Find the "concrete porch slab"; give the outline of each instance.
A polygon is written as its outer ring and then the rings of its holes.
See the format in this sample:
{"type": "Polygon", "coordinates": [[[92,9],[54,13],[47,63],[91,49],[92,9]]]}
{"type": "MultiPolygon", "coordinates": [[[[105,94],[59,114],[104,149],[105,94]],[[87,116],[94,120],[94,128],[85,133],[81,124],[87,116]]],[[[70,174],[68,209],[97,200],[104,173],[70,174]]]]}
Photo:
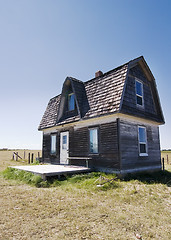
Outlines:
{"type": "Polygon", "coordinates": [[[46,180],[46,177],[51,176],[56,176],[60,177],[62,175],[73,174],[80,173],[91,172],[91,169],[86,167],[70,165],[30,165],[32,166],[27,165],[25,166],[12,166],[12,168],[13,168],[30,172],[34,174],[39,175],[45,180],[46,180]]]}

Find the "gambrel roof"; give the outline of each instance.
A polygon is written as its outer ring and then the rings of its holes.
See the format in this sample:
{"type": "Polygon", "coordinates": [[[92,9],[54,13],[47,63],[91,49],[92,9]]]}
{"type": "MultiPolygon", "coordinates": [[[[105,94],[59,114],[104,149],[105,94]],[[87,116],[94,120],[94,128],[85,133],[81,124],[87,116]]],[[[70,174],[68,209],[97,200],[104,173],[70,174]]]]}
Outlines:
{"type": "Polygon", "coordinates": [[[140,57],[101,75],[86,82],[81,81],[71,77],[67,77],[63,85],[62,92],[61,94],[51,99],[50,100],[47,107],[39,126],[39,130],[71,122],[78,121],[110,114],[118,113],[118,112],[150,119],[159,123],[164,123],[164,120],[156,86],[155,80],[148,66],[143,57],[140,57]],[[142,72],[142,80],[148,79],[148,84],[146,81],[145,85],[150,85],[149,89],[151,89],[152,96],[148,98],[148,103],[146,107],[143,111],[138,109],[138,110],[133,107],[134,99],[130,99],[132,98],[130,90],[134,83],[131,82],[131,78],[135,78],[134,73],[135,71],[133,71],[135,66],[137,71],[142,72]],[[70,87],[75,95],[76,105],[77,109],[77,113],[72,116],[64,117],[65,105],[65,97],[69,87],[70,87]],[[126,102],[132,102],[132,106],[128,104],[126,102]],[[150,108],[149,105],[155,105],[150,108]]]}

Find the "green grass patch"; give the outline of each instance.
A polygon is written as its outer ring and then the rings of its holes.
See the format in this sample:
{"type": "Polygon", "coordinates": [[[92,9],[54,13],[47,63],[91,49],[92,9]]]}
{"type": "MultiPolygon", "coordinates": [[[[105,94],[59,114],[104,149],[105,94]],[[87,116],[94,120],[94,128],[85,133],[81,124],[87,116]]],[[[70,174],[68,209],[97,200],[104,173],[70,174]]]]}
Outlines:
{"type": "Polygon", "coordinates": [[[2,175],[5,179],[14,180],[20,181],[24,183],[32,185],[38,187],[48,187],[49,185],[50,184],[46,181],[42,181],[44,180],[38,175],[35,175],[31,173],[25,171],[12,168],[8,167],[10,168],[8,168],[2,172],[2,175]]]}
{"type": "MultiPolygon", "coordinates": [[[[59,187],[64,188],[67,190],[72,190],[73,188],[90,190],[91,191],[106,191],[112,189],[120,188],[122,182],[138,182],[141,184],[164,184],[171,187],[171,172],[167,171],[162,171],[151,173],[147,173],[131,174],[127,175],[124,179],[121,180],[117,178],[115,174],[107,174],[100,172],[94,172],[90,173],[80,174],[69,176],[63,176],[60,180],[56,177],[50,177],[44,182],[40,175],[35,175],[26,171],[15,169],[9,167],[1,173],[4,178],[18,181],[37,187],[41,187],[45,188],[50,187],[59,187]]],[[[135,188],[132,190],[136,192],[135,188]]]]}
{"type": "Polygon", "coordinates": [[[53,177],[48,179],[48,181],[52,187],[57,187],[59,186],[64,188],[68,190],[75,188],[80,189],[84,189],[92,191],[97,191],[101,190],[103,191],[119,187],[119,183],[115,181],[106,182],[106,180],[104,180],[107,179],[110,180],[116,178],[116,175],[114,174],[107,174],[99,172],[91,172],[93,173],[80,174],[69,176],[63,178],[59,180],[59,179],[53,177]],[[100,178],[106,178],[104,179],[102,179],[100,178]]]}
{"type": "Polygon", "coordinates": [[[59,187],[59,186],[69,190],[75,187],[76,188],[91,190],[96,191],[102,190],[104,191],[115,188],[119,187],[119,183],[113,180],[111,180],[116,178],[116,174],[108,174],[97,172],[88,173],[84,174],[78,174],[76,175],[63,177],[60,179],[54,177],[48,178],[45,182],[39,175],[35,175],[31,173],[25,171],[12,168],[8,168],[2,172],[2,176],[6,179],[19,181],[28,184],[38,187],[59,187]]]}

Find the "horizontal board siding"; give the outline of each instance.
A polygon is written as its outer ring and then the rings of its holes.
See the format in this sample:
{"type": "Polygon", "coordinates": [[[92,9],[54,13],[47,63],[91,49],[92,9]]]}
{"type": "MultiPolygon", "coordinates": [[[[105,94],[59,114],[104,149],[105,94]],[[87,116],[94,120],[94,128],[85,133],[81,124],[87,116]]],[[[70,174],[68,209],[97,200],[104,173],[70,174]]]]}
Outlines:
{"type": "Polygon", "coordinates": [[[50,140],[51,142],[50,138],[50,134],[43,134],[43,155],[42,153],[43,158],[49,158],[50,148],[50,140]]]}
{"type": "MultiPolygon", "coordinates": [[[[101,168],[119,168],[118,148],[117,135],[117,125],[116,121],[111,123],[103,124],[99,125],[95,125],[95,127],[98,127],[99,139],[99,153],[97,154],[91,154],[89,151],[89,128],[85,127],[77,129],[73,132],[72,143],[72,148],[70,148],[70,156],[81,157],[85,157],[87,156],[92,158],[92,160],[88,162],[91,164],[89,166],[94,168],[95,169],[100,167],[101,168]]],[[[78,161],[79,160],[71,162],[79,164],[83,160],[78,161]]]]}
{"type": "Polygon", "coordinates": [[[133,123],[125,121],[122,120],[120,124],[121,148],[121,160],[122,170],[138,168],[145,167],[150,167],[157,166],[161,165],[160,152],[159,131],[158,127],[156,126],[145,125],[140,123],[138,124],[133,123]],[[147,146],[148,156],[139,156],[139,151],[138,132],[138,126],[142,126],[146,127],[147,139],[147,146]]]}
{"type": "Polygon", "coordinates": [[[102,124],[100,127],[100,131],[101,143],[100,150],[101,154],[106,154],[110,153],[113,154],[117,153],[118,149],[117,132],[117,124],[115,121],[114,123],[102,124]]]}
{"type": "Polygon", "coordinates": [[[70,145],[70,156],[78,157],[80,156],[84,157],[82,156],[88,156],[88,128],[86,127],[82,128],[81,128],[73,131],[73,134],[72,139],[70,136],[70,140],[72,143],[72,145],[70,145]]]}
{"type": "Polygon", "coordinates": [[[44,162],[53,163],[59,163],[60,159],[59,154],[60,154],[60,150],[59,147],[60,149],[59,133],[56,133],[56,154],[52,155],[51,152],[51,134],[43,134],[43,156],[42,154],[44,162]]]}

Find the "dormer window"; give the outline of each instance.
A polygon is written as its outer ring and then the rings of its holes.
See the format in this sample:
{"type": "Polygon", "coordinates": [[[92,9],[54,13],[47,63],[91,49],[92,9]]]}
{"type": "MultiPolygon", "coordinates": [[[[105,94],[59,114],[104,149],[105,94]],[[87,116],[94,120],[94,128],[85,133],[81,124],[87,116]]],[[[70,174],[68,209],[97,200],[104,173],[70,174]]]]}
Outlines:
{"type": "Polygon", "coordinates": [[[135,84],[136,88],[136,104],[139,106],[143,106],[143,85],[140,81],[136,80],[135,84]]]}
{"type": "Polygon", "coordinates": [[[75,95],[76,94],[72,93],[68,95],[68,110],[71,111],[75,110],[75,95]]]}

